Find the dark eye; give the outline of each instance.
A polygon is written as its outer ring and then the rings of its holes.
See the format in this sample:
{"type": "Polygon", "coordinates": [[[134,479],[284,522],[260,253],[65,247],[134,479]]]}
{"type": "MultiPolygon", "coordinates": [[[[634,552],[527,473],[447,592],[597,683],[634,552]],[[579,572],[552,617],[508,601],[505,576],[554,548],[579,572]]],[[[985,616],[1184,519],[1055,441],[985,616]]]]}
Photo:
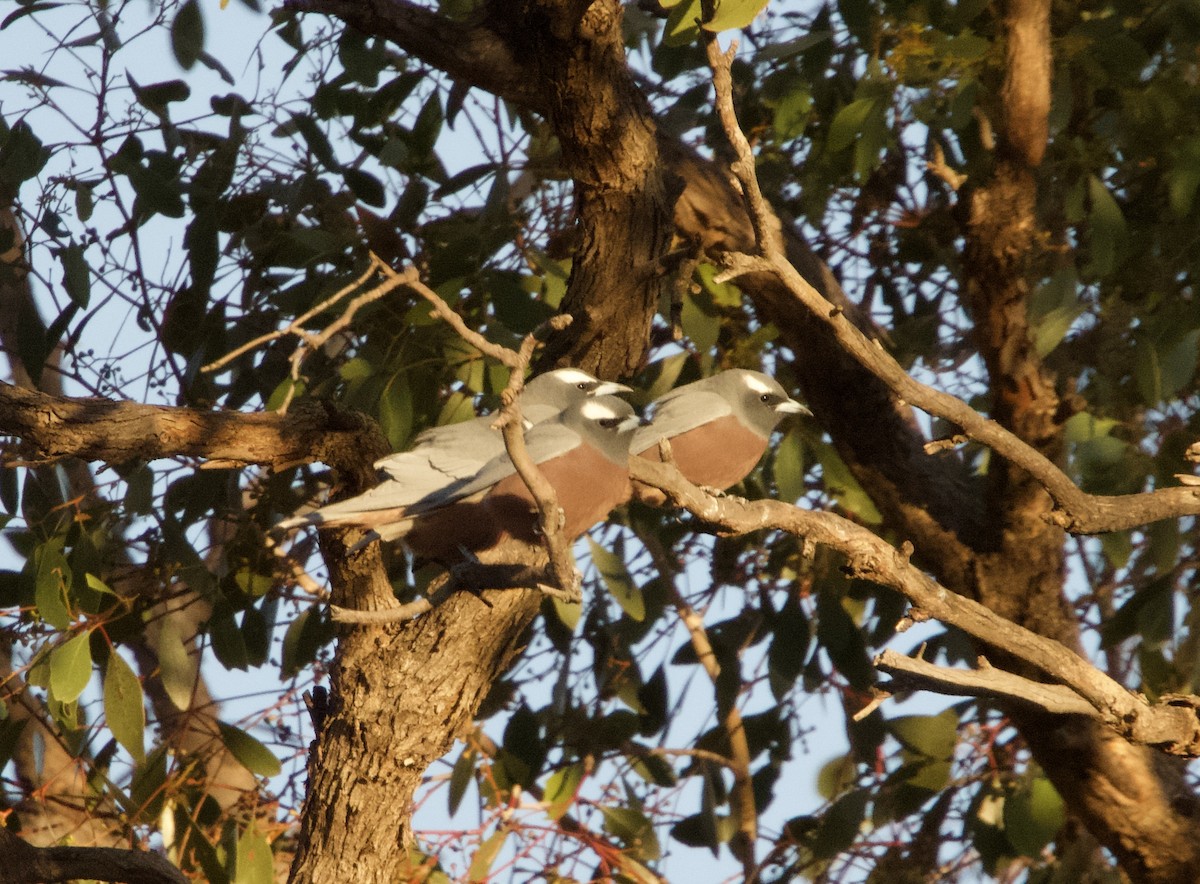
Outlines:
{"type": "Polygon", "coordinates": [[[772,399],[771,395],[765,393],[760,396],[760,401],[764,403],[771,403],[772,399]]]}
{"type": "Polygon", "coordinates": [[[620,422],[620,418],[606,418],[599,421],[600,425],[605,428],[612,428],[617,426],[620,422]]]}
{"type": "Polygon", "coordinates": [[[587,391],[591,387],[590,383],[586,382],[581,382],[576,385],[578,390],[583,391],[587,391]]]}

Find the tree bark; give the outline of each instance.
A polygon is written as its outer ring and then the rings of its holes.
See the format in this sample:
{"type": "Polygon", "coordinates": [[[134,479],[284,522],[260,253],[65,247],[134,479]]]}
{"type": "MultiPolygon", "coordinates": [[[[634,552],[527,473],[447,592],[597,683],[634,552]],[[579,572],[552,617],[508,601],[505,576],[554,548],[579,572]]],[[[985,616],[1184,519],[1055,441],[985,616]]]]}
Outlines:
{"type": "MultiPolygon", "coordinates": [[[[521,649],[521,635],[537,613],[541,597],[526,590],[485,591],[490,607],[463,593],[418,620],[395,629],[352,627],[341,632],[333,677],[331,711],[309,757],[310,781],[292,882],[394,881],[406,862],[413,795],[428,765],[443,755],[472,724],[480,702],[521,649]]],[[[669,280],[660,262],[671,241],[674,190],[664,170],[649,106],[634,85],[624,59],[620,4],[613,0],[587,4],[530,0],[518,5],[498,3],[490,11],[503,26],[502,50],[488,49],[487,55],[523,57],[531,63],[520,79],[543,99],[576,187],[578,243],[563,309],[575,318],[570,328],[550,340],[542,361],[576,365],[608,378],[629,374],[641,364],[649,344],[649,328],[669,280]]],[[[336,539],[323,544],[337,604],[352,607],[383,607],[391,597],[374,551],[347,558],[336,539]]],[[[513,545],[480,557],[486,562],[538,562],[543,552],[513,545]]]]}

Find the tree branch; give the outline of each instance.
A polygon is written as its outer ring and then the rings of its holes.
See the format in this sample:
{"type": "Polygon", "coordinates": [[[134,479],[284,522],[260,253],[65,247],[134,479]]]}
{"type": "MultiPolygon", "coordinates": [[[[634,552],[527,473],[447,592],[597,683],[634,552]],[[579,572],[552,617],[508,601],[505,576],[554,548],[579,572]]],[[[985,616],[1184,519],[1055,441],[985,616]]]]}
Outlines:
{"type": "MultiPolygon", "coordinates": [[[[1037,479],[1052,497],[1058,510],[1049,516],[1055,523],[1071,533],[1103,533],[1137,527],[1163,519],[1200,514],[1200,488],[1182,487],[1112,497],[1087,494],[1077,487],[1051,460],[995,421],[985,418],[963,400],[914,380],[877,342],[870,341],[842,312],[833,307],[792,265],[776,237],[768,235],[756,242],[759,254],[730,254],[724,257],[725,270],[716,281],[726,281],[762,271],[777,276],[800,303],[826,325],[849,354],[881,380],[902,400],[930,414],[953,422],[968,436],[984,444],[1037,479]]],[[[722,118],[730,128],[725,131],[739,157],[733,168],[756,216],[773,217],[773,213],[758,191],[752,153],[734,118],[728,70],[732,56],[721,52],[711,43],[708,58],[713,66],[718,105],[729,106],[722,118]]],[[[759,221],[755,228],[776,229],[779,222],[759,221]]]]}
{"type": "Polygon", "coordinates": [[[379,446],[378,429],[364,415],[338,411],[327,405],[308,404],[288,414],[208,411],[193,408],[151,405],[95,397],[79,398],[54,396],[0,382],[0,434],[23,439],[25,447],[6,451],[9,464],[19,456],[48,462],[67,457],[117,464],[181,456],[220,461],[224,465],[262,465],[277,469],[317,461],[338,465],[361,458],[365,449],[379,446]]]}
{"type": "Polygon", "coordinates": [[[1099,719],[1099,712],[1068,686],[1034,681],[1004,670],[991,667],[981,656],[978,668],[973,670],[941,667],[917,657],[909,657],[889,649],[876,656],[873,662],[876,668],[892,676],[892,680],[880,687],[892,693],[901,690],[924,690],[952,696],[984,697],[1005,702],[1033,706],[1045,713],[1082,715],[1099,719]]]}
{"type": "Polygon", "coordinates": [[[0,869],[0,884],[51,884],[82,879],[131,884],[187,884],[188,879],[162,856],[153,853],[116,848],[62,846],[38,848],[25,842],[4,828],[0,826],[0,854],[5,857],[0,869]]]}
{"type": "Polygon", "coordinates": [[[773,500],[747,501],[734,497],[715,498],[690,483],[672,466],[639,458],[630,458],[631,478],[665,491],[673,504],[687,510],[709,525],[739,534],[765,529],[782,531],[833,548],[848,557],[848,569],[857,576],[900,591],[916,608],[914,619],[930,617],[958,628],[985,644],[1067,686],[1090,706],[1107,726],[1134,743],[1157,747],[1169,753],[1191,757],[1200,756],[1200,727],[1194,698],[1175,698],[1168,702],[1153,705],[1124,688],[1060,642],[1039,635],[1004,618],[979,603],[947,590],[910,562],[911,546],[899,551],[868,530],[834,514],[809,511],[773,500]]]}

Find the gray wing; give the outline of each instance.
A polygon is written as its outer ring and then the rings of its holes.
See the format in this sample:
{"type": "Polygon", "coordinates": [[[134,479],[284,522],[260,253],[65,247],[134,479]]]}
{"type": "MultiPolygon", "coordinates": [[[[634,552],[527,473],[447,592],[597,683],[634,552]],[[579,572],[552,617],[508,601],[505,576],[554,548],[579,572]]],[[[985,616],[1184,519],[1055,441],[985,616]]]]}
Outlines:
{"type": "Polygon", "coordinates": [[[490,459],[503,451],[503,441],[500,433],[491,429],[492,415],[446,426],[431,428],[418,435],[414,445],[410,450],[390,455],[375,462],[374,467],[398,482],[411,482],[429,491],[440,475],[442,483],[472,476],[490,459]]]}
{"type": "Polygon", "coordinates": [[[379,485],[355,497],[329,504],[307,514],[291,517],[276,524],[275,529],[284,531],[308,525],[361,525],[368,524],[378,519],[378,514],[391,510],[406,509],[430,495],[414,494],[413,488],[407,484],[386,480],[379,485]]]}
{"type": "MultiPolygon", "coordinates": [[[[503,454],[505,449],[502,433],[491,426],[499,415],[491,414],[455,424],[427,429],[417,436],[413,447],[407,451],[391,455],[375,462],[374,467],[399,482],[414,482],[430,491],[435,484],[433,477],[425,482],[420,475],[427,469],[441,474],[444,479],[465,479],[473,476],[493,458],[503,454]]],[[[555,406],[534,404],[523,410],[523,417],[528,427],[550,419],[560,414],[555,406]]]]}
{"type": "Polygon", "coordinates": [[[630,446],[631,452],[637,454],[656,445],[661,437],[671,438],[686,432],[706,422],[732,413],[732,407],[725,397],[714,391],[681,389],[656,400],[654,415],[650,424],[636,430],[630,446]]]}
{"type": "MultiPolygon", "coordinates": [[[[491,459],[473,475],[463,479],[447,481],[446,477],[432,471],[420,474],[404,471],[404,481],[386,480],[379,485],[355,497],[327,505],[306,515],[293,517],[277,523],[276,530],[287,530],[306,525],[339,524],[372,524],[385,539],[402,535],[413,518],[484,491],[516,472],[515,468],[505,452],[491,459]],[[375,526],[372,514],[403,508],[403,512],[385,523],[395,527],[389,532],[382,526],[375,526]],[[435,484],[432,477],[436,475],[441,477],[435,484]]],[[[558,423],[543,423],[528,432],[525,444],[534,463],[541,463],[572,450],[581,442],[576,432],[558,423]]],[[[405,452],[384,459],[402,469],[404,456],[412,456],[417,452],[405,452]]]]}
{"type": "MultiPolygon", "coordinates": [[[[443,492],[432,495],[420,502],[422,511],[440,506],[485,490],[516,472],[515,468],[506,452],[489,461],[473,478],[446,488],[443,492]]],[[[556,422],[545,422],[537,425],[527,433],[525,441],[527,449],[534,463],[541,463],[566,453],[578,446],[581,440],[575,431],[556,422]]]]}

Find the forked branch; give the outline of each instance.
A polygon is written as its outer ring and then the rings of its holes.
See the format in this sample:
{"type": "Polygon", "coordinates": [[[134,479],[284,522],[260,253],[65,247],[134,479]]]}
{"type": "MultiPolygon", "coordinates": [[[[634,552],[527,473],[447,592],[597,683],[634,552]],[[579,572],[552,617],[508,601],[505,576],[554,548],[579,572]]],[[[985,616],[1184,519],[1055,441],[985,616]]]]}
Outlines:
{"type": "MultiPolygon", "coordinates": [[[[1051,712],[1081,713],[1085,710],[1131,742],[1157,747],[1171,754],[1200,758],[1200,697],[1175,697],[1153,704],[1122,686],[1061,643],[1039,635],[1004,618],[984,606],[945,588],[909,561],[910,548],[898,550],[870,531],[833,513],[809,511],[774,500],[747,501],[733,496],[716,498],[687,481],[675,467],[641,458],[630,458],[631,478],[663,490],[673,505],[683,508],[715,528],[738,534],[759,530],[778,530],[826,546],[847,556],[849,571],[858,576],[902,593],[913,606],[913,619],[933,618],[962,630],[984,644],[1045,674],[1052,683],[1067,687],[1082,703],[1067,699],[1060,691],[1044,692],[1028,681],[1025,699],[1051,712]]],[[[977,675],[973,680],[938,669],[940,684],[956,678],[966,695],[1013,696],[1020,692],[1009,673],[1003,682],[977,675]]],[[[926,677],[926,684],[934,684],[927,667],[897,664],[897,655],[882,655],[876,662],[884,670],[901,672],[905,678],[926,677]]]]}
{"type": "Polygon", "coordinates": [[[749,208],[756,235],[758,254],[726,253],[718,281],[727,281],[751,273],[773,273],[804,307],[829,326],[839,343],[861,364],[879,378],[904,402],[956,425],[967,436],[983,444],[1033,476],[1047,490],[1057,507],[1048,517],[1065,530],[1077,534],[1093,534],[1124,530],[1166,519],[1200,514],[1200,487],[1175,487],[1114,497],[1084,493],[1056,464],[998,423],[984,417],[960,398],[915,381],[878,343],[870,340],[845,316],[830,304],[790,263],[776,234],[780,223],[758,188],[753,152],[738,126],[733,106],[730,67],[736,43],[724,54],[712,38],[706,45],[722,124],[736,156],[732,169],[749,208]]]}

